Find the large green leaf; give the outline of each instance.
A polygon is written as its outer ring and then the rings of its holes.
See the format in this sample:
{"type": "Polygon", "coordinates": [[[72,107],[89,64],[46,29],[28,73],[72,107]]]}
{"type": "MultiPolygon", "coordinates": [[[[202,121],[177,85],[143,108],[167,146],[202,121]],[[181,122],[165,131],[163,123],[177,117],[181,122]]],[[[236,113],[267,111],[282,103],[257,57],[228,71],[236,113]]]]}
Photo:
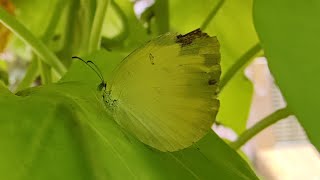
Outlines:
{"type": "MultiPolygon", "coordinates": [[[[236,61],[252,47],[259,42],[258,41],[253,25],[251,12],[252,0],[238,1],[231,1],[226,0],[222,5],[215,17],[211,21],[205,31],[212,35],[216,35],[221,45],[221,56],[222,78],[223,78],[225,74],[236,61]]],[[[251,102],[252,90],[252,86],[248,79],[244,76],[244,68],[241,68],[230,81],[220,94],[221,107],[217,119],[220,122],[234,129],[237,133],[241,133],[245,128],[251,102]]],[[[220,1],[218,0],[207,0],[196,3],[192,0],[175,0],[170,2],[170,24],[173,30],[179,32],[183,33],[200,27],[210,13],[220,1]]]]}
{"type": "MultiPolygon", "coordinates": [[[[184,150],[172,153],[165,153],[152,149],[134,138],[118,125],[106,111],[101,96],[95,88],[99,81],[98,76],[80,61],[74,64],[69,72],[61,82],[45,86],[33,88],[19,92],[19,96],[14,95],[1,86],[0,101],[1,106],[0,147],[0,179],[7,179],[131,179],[258,179],[240,156],[212,132],[192,147],[184,150]]],[[[91,56],[100,67],[106,76],[111,73],[112,69],[123,57],[116,54],[108,54],[103,51],[91,56]],[[101,66],[107,58],[109,66],[101,66]]]]}
{"type": "Polygon", "coordinates": [[[320,75],[319,71],[320,65],[318,50],[319,52],[320,33],[320,25],[318,21],[320,17],[320,1],[291,1],[287,0],[283,1],[272,0],[266,1],[260,0],[256,0],[254,4],[254,22],[267,58],[271,71],[285,98],[289,106],[297,116],[299,121],[305,129],[312,143],[320,150],[320,136],[319,132],[320,124],[317,115],[320,105],[320,97],[318,94],[320,91],[319,79],[320,75]]]}

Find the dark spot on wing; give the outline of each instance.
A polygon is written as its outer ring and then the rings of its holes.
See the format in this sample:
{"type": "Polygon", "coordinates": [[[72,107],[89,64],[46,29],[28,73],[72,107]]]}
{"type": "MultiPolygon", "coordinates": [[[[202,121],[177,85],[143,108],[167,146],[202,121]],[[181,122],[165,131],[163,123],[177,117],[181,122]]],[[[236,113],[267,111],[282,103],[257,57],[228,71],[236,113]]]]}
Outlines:
{"type": "Polygon", "coordinates": [[[208,80],[208,84],[210,85],[214,85],[218,82],[214,79],[210,79],[212,80],[208,80]]]}
{"type": "Polygon", "coordinates": [[[61,39],[61,35],[59,34],[55,34],[57,35],[54,35],[52,39],[53,41],[57,41],[61,39]]]}
{"type": "Polygon", "coordinates": [[[150,52],[149,57],[149,59],[152,65],[155,65],[154,61],[154,57],[150,52]]]}
{"type": "Polygon", "coordinates": [[[205,58],[204,63],[205,66],[210,67],[214,65],[219,64],[220,60],[220,53],[216,52],[218,53],[210,54],[203,54],[201,55],[205,58]]]}
{"type": "Polygon", "coordinates": [[[181,43],[182,47],[188,45],[192,43],[195,39],[203,37],[210,37],[205,33],[203,33],[200,29],[196,29],[196,30],[190,32],[184,35],[179,34],[181,35],[176,36],[177,38],[176,42],[179,43],[181,43]]]}

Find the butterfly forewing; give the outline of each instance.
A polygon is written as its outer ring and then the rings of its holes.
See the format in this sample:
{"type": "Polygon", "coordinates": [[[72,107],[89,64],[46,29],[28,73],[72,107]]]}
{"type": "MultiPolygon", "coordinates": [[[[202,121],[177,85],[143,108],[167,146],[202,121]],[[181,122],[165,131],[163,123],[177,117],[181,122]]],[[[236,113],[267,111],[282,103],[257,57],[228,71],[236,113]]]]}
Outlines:
{"type": "Polygon", "coordinates": [[[143,142],[161,151],[174,151],[188,147],[201,138],[209,131],[215,119],[219,106],[219,102],[216,98],[216,94],[221,71],[219,62],[220,62],[219,44],[216,37],[210,37],[198,29],[185,35],[177,35],[172,33],[168,33],[157,38],[151,41],[131,54],[120,64],[107,88],[109,94],[108,101],[115,102],[106,104],[112,109],[115,120],[124,128],[130,132],[143,142]]]}

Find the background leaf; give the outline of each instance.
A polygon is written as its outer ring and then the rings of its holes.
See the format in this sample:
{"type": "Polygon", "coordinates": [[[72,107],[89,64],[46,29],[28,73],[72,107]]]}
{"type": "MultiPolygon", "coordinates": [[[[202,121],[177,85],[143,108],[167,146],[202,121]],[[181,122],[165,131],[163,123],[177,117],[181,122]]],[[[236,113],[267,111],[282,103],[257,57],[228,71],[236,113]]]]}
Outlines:
{"type": "Polygon", "coordinates": [[[320,16],[320,1],[283,1],[269,0],[271,1],[256,0],[254,4],[254,22],[267,58],[271,71],[285,98],[289,106],[296,115],[299,121],[306,131],[312,143],[320,150],[320,140],[319,131],[320,123],[316,116],[320,106],[320,96],[317,95],[320,91],[319,78],[319,72],[320,64],[318,52],[318,45],[320,41],[320,24],[317,23],[320,16]]]}

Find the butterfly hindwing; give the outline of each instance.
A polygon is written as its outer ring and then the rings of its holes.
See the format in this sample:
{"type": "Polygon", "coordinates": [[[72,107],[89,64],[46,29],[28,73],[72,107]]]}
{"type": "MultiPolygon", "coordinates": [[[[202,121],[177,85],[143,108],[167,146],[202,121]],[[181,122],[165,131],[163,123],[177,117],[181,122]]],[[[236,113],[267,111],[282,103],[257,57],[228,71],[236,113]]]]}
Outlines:
{"type": "Polygon", "coordinates": [[[215,37],[210,37],[198,29],[185,35],[177,35],[173,33],[168,33],[148,42],[147,44],[131,53],[119,66],[107,87],[108,96],[106,101],[110,109],[112,109],[115,120],[123,127],[144,143],[161,151],[174,151],[188,147],[201,138],[209,131],[215,119],[219,106],[219,102],[216,98],[216,93],[221,72],[220,63],[219,43],[215,37]]]}

